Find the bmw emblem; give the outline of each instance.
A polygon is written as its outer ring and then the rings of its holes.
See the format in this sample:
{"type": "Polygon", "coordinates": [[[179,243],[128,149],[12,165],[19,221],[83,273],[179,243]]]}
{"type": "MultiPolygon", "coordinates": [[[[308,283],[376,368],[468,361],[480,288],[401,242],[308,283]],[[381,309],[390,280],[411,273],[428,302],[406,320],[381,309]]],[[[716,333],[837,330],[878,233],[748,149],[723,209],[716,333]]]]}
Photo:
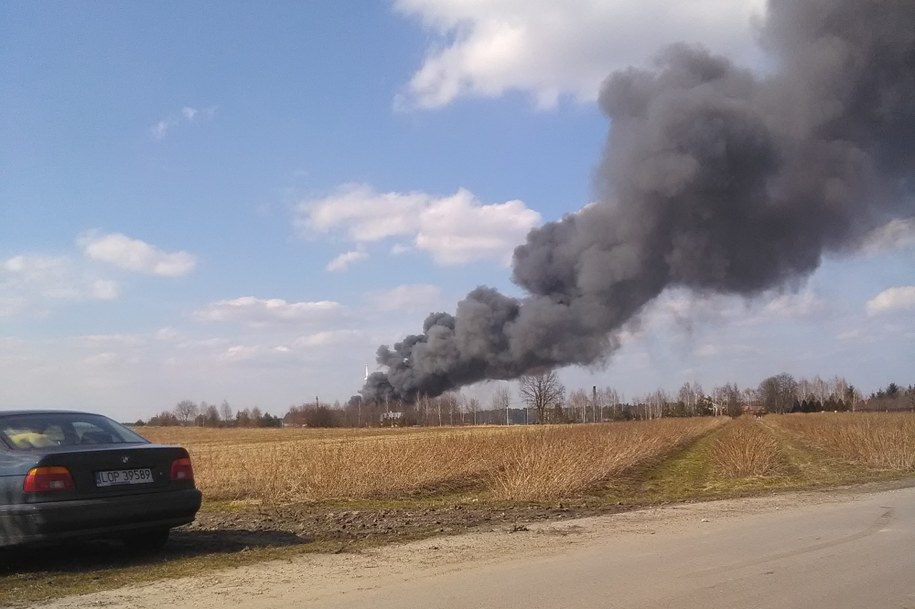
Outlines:
{"type": "Polygon", "coordinates": [[[121,457],[121,460],[122,464],[127,464],[129,460],[129,456],[124,455],[124,456],[121,457]]]}

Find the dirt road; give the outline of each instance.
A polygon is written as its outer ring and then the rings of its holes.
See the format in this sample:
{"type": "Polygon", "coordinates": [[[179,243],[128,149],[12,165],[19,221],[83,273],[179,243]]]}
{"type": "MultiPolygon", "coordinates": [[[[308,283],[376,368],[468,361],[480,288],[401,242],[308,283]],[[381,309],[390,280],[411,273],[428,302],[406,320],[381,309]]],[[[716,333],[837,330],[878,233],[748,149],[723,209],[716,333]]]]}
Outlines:
{"type": "Polygon", "coordinates": [[[371,607],[375,609],[446,608],[556,608],[743,607],[915,608],[915,487],[873,492],[860,490],[789,494],[773,497],[671,506],[615,515],[508,528],[500,531],[430,539],[358,554],[314,555],[228,570],[200,577],[179,579],[60,600],[43,606],[50,609],[95,607],[216,609],[232,605],[251,609],[371,607]]]}

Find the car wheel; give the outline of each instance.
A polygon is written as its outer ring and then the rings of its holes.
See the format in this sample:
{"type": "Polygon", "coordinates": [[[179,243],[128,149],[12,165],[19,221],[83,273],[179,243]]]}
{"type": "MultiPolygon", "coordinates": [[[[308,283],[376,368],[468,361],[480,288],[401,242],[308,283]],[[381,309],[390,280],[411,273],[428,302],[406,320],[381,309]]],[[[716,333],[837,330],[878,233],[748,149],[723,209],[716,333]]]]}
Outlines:
{"type": "Polygon", "coordinates": [[[125,535],[123,538],[123,542],[129,551],[136,553],[148,553],[155,552],[162,549],[167,541],[169,536],[170,530],[166,528],[125,535]]]}

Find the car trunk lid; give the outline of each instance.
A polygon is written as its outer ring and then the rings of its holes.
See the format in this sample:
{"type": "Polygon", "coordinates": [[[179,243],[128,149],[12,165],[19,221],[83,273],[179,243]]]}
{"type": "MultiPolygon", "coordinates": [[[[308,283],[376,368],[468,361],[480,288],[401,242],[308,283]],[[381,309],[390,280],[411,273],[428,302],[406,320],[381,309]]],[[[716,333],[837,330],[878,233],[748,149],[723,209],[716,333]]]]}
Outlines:
{"type": "Polygon", "coordinates": [[[177,459],[188,459],[188,452],[182,447],[145,444],[136,445],[96,446],[89,448],[72,448],[42,456],[37,467],[64,467],[68,469],[72,478],[74,487],[72,491],[57,493],[41,493],[41,500],[65,499],[137,494],[172,489],[194,487],[193,480],[172,480],[172,465],[177,459]]]}

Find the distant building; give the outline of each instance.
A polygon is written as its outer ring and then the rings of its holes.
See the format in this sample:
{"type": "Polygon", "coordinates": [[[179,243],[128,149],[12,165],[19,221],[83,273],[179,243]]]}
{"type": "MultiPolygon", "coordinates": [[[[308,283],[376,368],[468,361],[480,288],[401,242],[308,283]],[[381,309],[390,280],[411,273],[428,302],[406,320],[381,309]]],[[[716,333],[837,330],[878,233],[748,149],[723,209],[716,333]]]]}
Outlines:
{"type": "Polygon", "coordinates": [[[381,424],[384,426],[399,426],[403,425],[404,419],[404,413],[395,411],[389,411],[381,413],[381,424]]]}

